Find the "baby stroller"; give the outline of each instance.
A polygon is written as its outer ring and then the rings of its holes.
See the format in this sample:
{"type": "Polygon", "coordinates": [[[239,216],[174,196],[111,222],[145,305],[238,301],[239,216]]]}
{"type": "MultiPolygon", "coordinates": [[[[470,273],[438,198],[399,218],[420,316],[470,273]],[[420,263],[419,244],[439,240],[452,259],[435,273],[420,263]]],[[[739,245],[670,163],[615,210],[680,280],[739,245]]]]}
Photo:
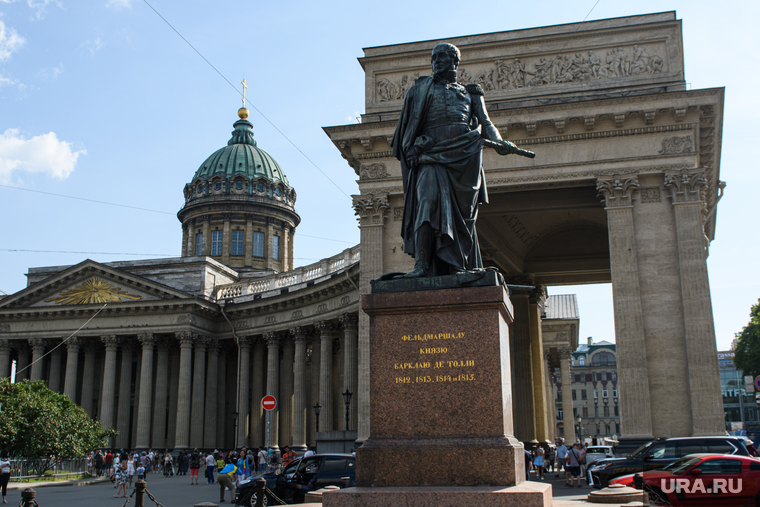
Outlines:
{"type": "Polygon", "coordinates": [[[174,467],[173,460],[174,459],[170,458],[169,459],[165,459],[163,469],[163,474],[165,477],[169,477],[174,475],[174,467]]]}

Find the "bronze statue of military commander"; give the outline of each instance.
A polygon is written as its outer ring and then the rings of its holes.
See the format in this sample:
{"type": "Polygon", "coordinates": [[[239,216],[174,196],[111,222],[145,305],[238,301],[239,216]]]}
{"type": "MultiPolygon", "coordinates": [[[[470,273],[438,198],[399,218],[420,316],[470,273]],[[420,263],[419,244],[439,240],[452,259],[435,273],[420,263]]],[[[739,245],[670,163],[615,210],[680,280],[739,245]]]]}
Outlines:
{"type": "Polygon", "coordinates": [[[479,204],[488,202],[485,177],[482,166],[482,148],[486,143],[502,155],[514,153],[530,157],[534,155],[503,139],[489,117],[485,105],[483,88],[477,84],[461,85],[456,81],[461,52],[454,45],[443,43],[435,46],[431,56],[433,76],[421,76],[407,92],[392,143],[392,154],[400,161],[404,192],[404,209],[401,234],[404,240],[404,252],[415,257],[414,269],[403,277],[410,278],[455,274],[483,268],[475,226],[479,204]]]}

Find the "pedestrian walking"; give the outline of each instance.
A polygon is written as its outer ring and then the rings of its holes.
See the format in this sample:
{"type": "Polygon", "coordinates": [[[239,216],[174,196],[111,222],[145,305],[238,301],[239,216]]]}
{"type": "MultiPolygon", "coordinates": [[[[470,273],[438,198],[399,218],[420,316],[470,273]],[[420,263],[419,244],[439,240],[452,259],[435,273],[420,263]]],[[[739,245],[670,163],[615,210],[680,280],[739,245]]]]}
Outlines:
{"type": "Polygon", "coordinates": [[[559,472],[564,468],[566,473],[566,468],[567,448],[564,444],[562,439],[557,439],[557,472],[554,477],[559,477],[559,472]]]}
{"type": "Polygon", "coordinates": [[[169,477],[174,475],[173,463],[173,459],[170,453],[166,449],[163,458],[163,469],[165,477],[169,477]]]}
{"type": "Polygon", "coordinates": [[[2,504],[7,504],[8,503],[6,499],[7,491],[7,486],[10,478],[11,468],[11,463],[9,457],[9,452],[7,449],[3,449],[0,453],[0,487],[2,491],[2,504]]]}
{"type": "Polygon", "coordinates": [[[198,471],[200,467],[200,456],[197,448],[195,448],[189,459],[190,463],[189,464],[191,476],[191,485],[195,484],[196,486],[198,483],[198,471]]]}
{"type": "Polygon", "coordinates": [[[205,460],[206,469],[207,481],[210,484],[214,483],[214,475],[215,461],[213,455],[210,453],[206,453],[205,460]]]}
{"type": "Polygon", "coordinates": [[[546,467],[545,467],[546,473],[550,472],[554,470],[554,464],[556,455],[556,451],[552,445],[549,446],[545,454],[546,467]]]}
{"type": "Polygon", "coordinates": [[[539,480],[544,480],[544,450],[539,445],[535,451],[535,456],[533,460],[533,464],[536,470],[539,480]]]}
{"type": "Polygon", "coordinates": [[[132,455],[130,454],[128,458],[127,465],[128,487],[131,488],[134,477],[136,471],[135,464],[136,455],[132,455]]]}
{"type": "Polygon", "coordinates": [[[532,454],[526,449],[524,450],[525,460],[526,476],[526,480],[530,480],[530,471],[533,461],[532,454]]]}
{"type": "Polygon", "coordinates": [[[178,475],[187,475],[189,468],[189,458],[188,454],[181,450],[178,459],[178,475]]]}
{"type": "Polygon", "coordinates": [[[567,469],[566,484],[568,487],[572,487],[573,479],[577,479],[578,487],[582,487],[580,478],[581,470],[580,471],[581,465],[581,444],[577,441],[572,448],[568,451],[566,471],[567,469]]]}
{"type": "Polygon", "coordinates": [[[262,473],[266,471],[267,465],[267,452],[266,448],[263,448],[259,451],[258,456],[258,472],[262,473]]]}
{"type": "Polygon", "coordinates": [[[123,491],[123,497],[127,497],[127,485],[129,478],[127,471],[127,456],[124,452],[120,457],[118,465],[115,466],[114,470],[114,474],[116,478],[117,484],[117,491],[115,497],[120,497],[120,491],[123,491]]]}

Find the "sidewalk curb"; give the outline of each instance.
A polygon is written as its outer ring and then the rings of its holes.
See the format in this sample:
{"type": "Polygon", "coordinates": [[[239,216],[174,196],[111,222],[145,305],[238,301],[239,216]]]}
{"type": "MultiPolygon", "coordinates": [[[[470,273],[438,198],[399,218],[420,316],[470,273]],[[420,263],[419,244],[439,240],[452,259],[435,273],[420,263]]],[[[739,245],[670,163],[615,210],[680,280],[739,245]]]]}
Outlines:
{"type": "Polygon", "coordinates": [[[111,482],[109,478],[105,477],[100,478],[90,479],[77,479],[68,481],[46,482],[14,483],[8,483],[8,490],[22,490],[28,488],[36,489],[41,488],[56,487],[79,486],[86,486],[111,482]]]}

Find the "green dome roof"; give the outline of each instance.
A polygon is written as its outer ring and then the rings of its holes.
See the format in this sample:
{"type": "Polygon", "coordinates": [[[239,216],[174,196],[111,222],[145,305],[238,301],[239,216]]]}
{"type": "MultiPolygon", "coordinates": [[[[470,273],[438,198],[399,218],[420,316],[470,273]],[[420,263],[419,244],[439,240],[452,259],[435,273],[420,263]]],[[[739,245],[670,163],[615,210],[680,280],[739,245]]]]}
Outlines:
{"type": "Polygon", "coordinates": [[[253,135],[253,125],[244,118],[235,122],[232,137],[228,142],[227,146],[216,151],[205,160],[196,172],[192,181],[199,179],[208,180],[216,175],[220,175],[228,179],[241,174],[252,180],[264,178],[271,182],[280,181],[289,187],[286,176],[275,160],[266,152],[258,148],[253,135]]]}

